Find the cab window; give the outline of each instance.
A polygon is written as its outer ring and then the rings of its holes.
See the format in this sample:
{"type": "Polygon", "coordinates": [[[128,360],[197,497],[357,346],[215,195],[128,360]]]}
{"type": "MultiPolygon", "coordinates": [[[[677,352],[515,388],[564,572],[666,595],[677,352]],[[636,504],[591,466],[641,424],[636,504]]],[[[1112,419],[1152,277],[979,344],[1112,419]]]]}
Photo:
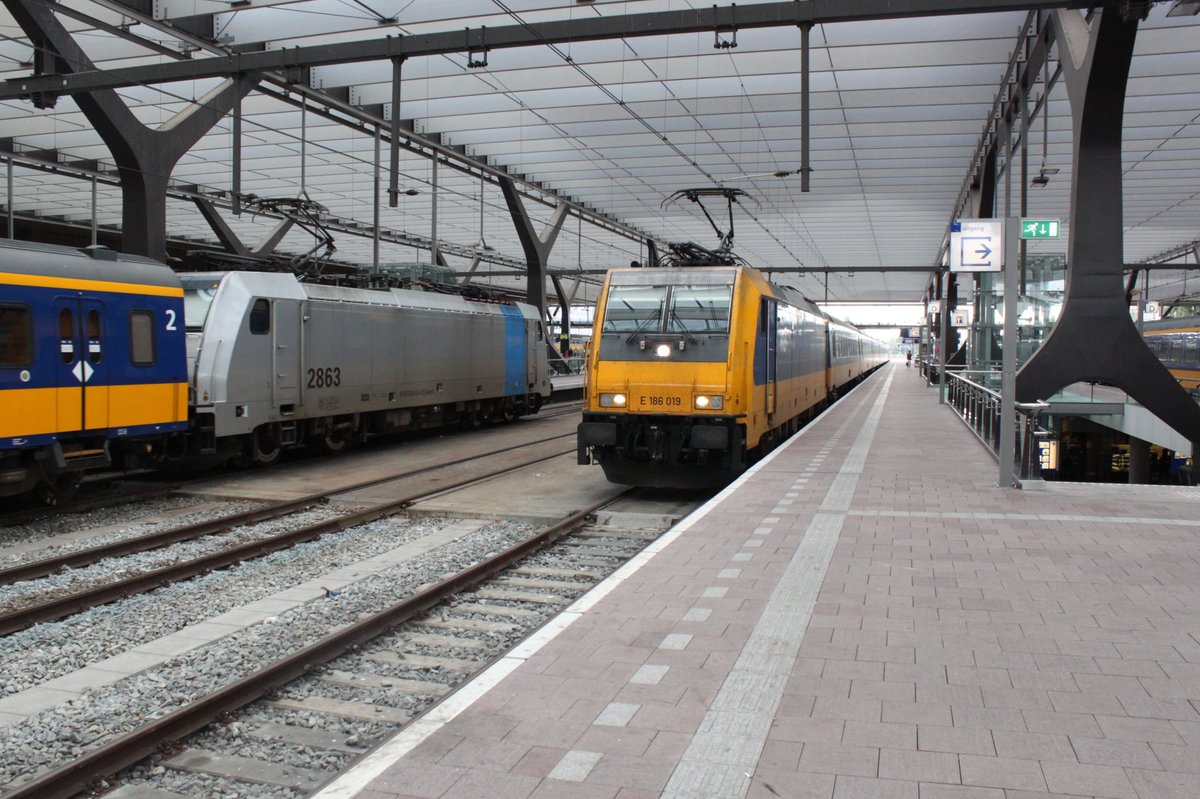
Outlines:
{"type": "Polygon", "coordinates": [[[184,300],[184,316],[186,331],[202,331],[217,290],[216,285],[204,285],[192,287],[185,285],[184,300]]]}
{"type": "Polygon", "coordinates": [[[256,299],[252,306],[249,317],[249,329],[251,334],[258,335],[264,335],[270,333],[270,302],[266,299],[256,299]]]}
{"type": "Polygon", "coordinates": [[[670,311],[667,327],[668,332],[717,333],[728,333],[731,306],[732,286],[726,285],[716,286],[676,286],[671,289],[670,311]]]}
{"type": "Polygon", "coordinates": [[[665,286],[615,286],[610,289],[605,309],[602,332],[609,333],[657,332],[661,327],[667,291],[665,286]]]}

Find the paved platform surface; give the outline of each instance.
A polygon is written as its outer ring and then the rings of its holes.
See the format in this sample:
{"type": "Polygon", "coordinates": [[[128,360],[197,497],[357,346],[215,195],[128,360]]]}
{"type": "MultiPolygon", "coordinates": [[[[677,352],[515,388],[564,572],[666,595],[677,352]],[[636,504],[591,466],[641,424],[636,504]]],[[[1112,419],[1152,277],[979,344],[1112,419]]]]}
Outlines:
{"type": "Polygon", "coordinates": [[[816,422],[518,650],[317,795],[325,799],[513,797],[784,797],[852,799],[1033,799],[1047,795],[1195,799],[1200,786],[1200,490],[1174,487],[1052,484],[1042,493],[996,488],[996,464],[913,369],[887,366],[816,422]]]}

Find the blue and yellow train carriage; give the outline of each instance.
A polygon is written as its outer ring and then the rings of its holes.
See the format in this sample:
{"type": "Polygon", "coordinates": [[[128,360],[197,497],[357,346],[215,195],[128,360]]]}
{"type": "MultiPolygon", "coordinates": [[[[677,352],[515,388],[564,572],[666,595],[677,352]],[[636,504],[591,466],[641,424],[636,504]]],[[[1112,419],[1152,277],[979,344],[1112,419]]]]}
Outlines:
{"type": "Polygon", "coordinates": [[[1195,397],[1200,398],[1200,316],[1170,318],[1143,323],[1144,337],[1149,347],[1171,372],[1185,389],[1195,397]]]}
{"type": "Polygon", "coordinates": [[[101,246],[81,250],[42,244],[13,242],[0,250],[0,497],[36,490],[48,502],[73,489],[82,471],[110,463],[121,440],[137,438],[144,449],[155,436],[186,430],[188,417],[186,339],[183,316],[183,293],[179,279],[163,264],[147,259],[120,255],[101,246]]]}

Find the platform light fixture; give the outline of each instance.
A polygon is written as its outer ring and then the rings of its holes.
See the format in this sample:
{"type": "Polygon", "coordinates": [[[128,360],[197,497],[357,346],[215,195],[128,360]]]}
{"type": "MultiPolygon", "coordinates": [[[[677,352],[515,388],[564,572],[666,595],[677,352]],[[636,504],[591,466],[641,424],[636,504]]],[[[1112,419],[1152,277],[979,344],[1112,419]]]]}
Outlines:
{"type": "Polygon", "coordinates": [[[1043,187],[1049,184],[1049,176],[1059,173],[1059,168],[1047,167],[1043,165],[1040,169],[1038,174],[1032,178],[1031,185],[1035,187],[1043,187]]]}

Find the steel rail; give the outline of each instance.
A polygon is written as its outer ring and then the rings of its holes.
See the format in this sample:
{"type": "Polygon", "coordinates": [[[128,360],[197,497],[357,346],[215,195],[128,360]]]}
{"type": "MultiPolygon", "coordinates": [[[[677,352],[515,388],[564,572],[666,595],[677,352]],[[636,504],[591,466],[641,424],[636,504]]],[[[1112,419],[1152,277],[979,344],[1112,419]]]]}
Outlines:
{"type": "Polygon", "coordinates": [[[5,799],[66,799],[85,789],[98,777],[113,774],[152,754],[165,745],[197,731],[224,714],[235,711],[323,664],[409,620],[439,603],[548,545],[572,531],[599,509],[630,493],[635,489],[627,489],[538,532],[524,541],[415,594],[375,615],[348,626],[270,665],[263,667],[198,701],[174,711],[63,766],[45,773],[5,794],[5,799]]]}
{"type": "Polygon", "coordinates": [[[400,512],[416,501],[460,487],[487,480],[517,468],[521,468],[576,452],[571,448],[455,482],[416,492],[395,500],[344,516],[324,521],[275,536],[250,542],[236,547],[142,573],[129,579],[107,584],[0,614],[0,635],[7,635],[34,625],[67,617],[91,608],[163,587],[177,581],[268,555],[320,537],[331,532],[339,532],[400,512]]]}
{"type": "Polygon", "coordinates": [[[0,570],[0,586],[52,574],[64,568],[80,568],[110,557],[118,557],[159,548],[176,543],[227,531],[238,526],[261,523],[300,511],[321,503],[338,494],[359,490],[383,483],[415,476],[439,469],[570,436],[575,433],[567,433],[430,466],[364,481],[330,491],[319,492],[224,517],[175,528],[121,541],[112,542],[0,570]]]}

